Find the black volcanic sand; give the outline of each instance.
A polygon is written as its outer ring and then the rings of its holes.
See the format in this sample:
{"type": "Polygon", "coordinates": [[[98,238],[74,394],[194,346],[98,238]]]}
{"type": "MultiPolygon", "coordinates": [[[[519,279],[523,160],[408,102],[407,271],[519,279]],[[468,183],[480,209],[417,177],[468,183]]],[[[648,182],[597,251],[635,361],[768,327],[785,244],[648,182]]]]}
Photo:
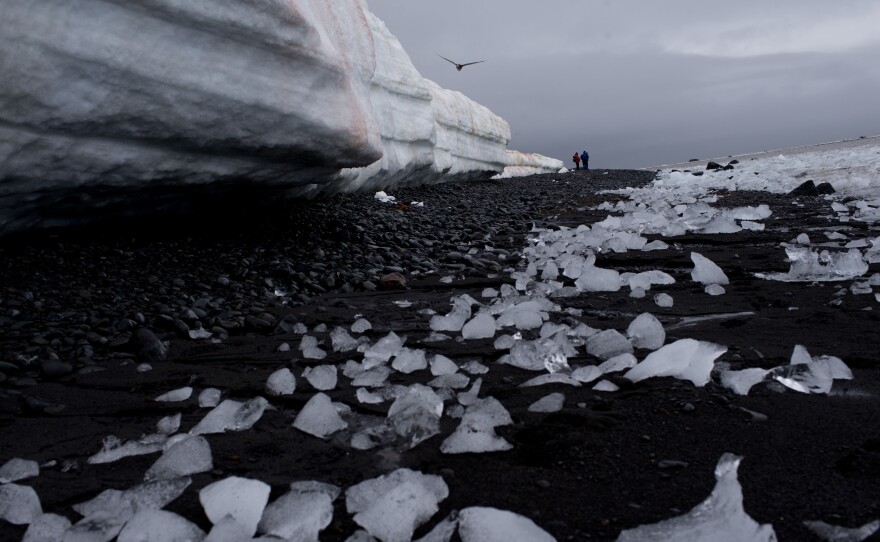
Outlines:
{"type": "MultiPolygon", "coordinates": [[[[652,174],[632,171],[594,171],[474,184],[389,190],[403,205],[381,204],[368,195],[343,195],[331,200],[262,209],[259,213],[165,221],[144,227],[123,224],[0,239],[0,463],[14,456],[56,463],[23,484],[35,487],[45,510],[80,519],[70,507],[110,488],[124,489],[140,483],[156,454],[96,466],[85,463],[109,434],[128,439],[154,432],[158,418],[182,411],[184,432],[205,416],[195,397],[205,386],[222,388],[225,397],[245,400],[262,394],[267,376],[281,367],[292,367],[299,380],[295,396],[269,400],[274,405],[250,431],[209,436],[216,470],[194,476],[192,486],[168,508],[210,529],[198,501],[199,488],[233,474],[269,482],[274,500],[295,480],[321,480],[345,488],[400,466],[443,476],[451,491],[437,515],[417,535],[453,510],[482,504],[524,514],[560,540],[612,540],[624,529],[682,514],[706,498],[714,486],[713,468],[725,451],[745,456],[739,471],[747,512],[760,523],[772,523],[781,540],[816,540],[801,522],[819,519],[838,525],[859,526],[880,517],[880,306],[871,295],[837,294],[844,283],[796,284],[760,280],[752,273],[788,270],[781,244],[806,231],[815,239],[840,226],[825,199],[750,192],[721,193],[718,206],[770,204],[773,213],[764,232],[668,237],[669,250],[600,256],[598,265],[625,271],[665,270],[678,283],[653,289],[644,299],[630,299],[628,290],[561,300],[562,306],[583,309],[582,321],[593,327],[623,331],[637,314],[650,311],[667,326],[667,342],[686,337],[724,344],[733,368],[787,365],[794,345],[804,344],[812,354],[842,357],[856,375],[853,381],[836,381],[832,396],[803,395],[769,384],[758,385],[744,398],[711,383],[702,389],[667,377],[650,380],[609,393],[558,385],[521,389],[516,386],[535,374],[495,362],[500,355],[489,340],[421,342],[430,333],[425,307],[446,314],[450,297],[503,285],[531,226],[574,225],[602,220],[608,214],[584,209],[621,196],[595,194],[601,189],[643,185],[652,174]],[[321,441],[290,427],[295,415],[315,392],[300,375],[303,367],[358,357],[331,352],[321,363],[301,359],[291,325],[300,321],[329,348],[329,334],[312,332],[317,324],[349,326],[359,313],[372,323],[371,342],[392,331],[407,337],[407,344],[460,361],[477,360],[490,366],[480,394],[501,400],[515,424],[497,429],[515,448],[503,453],[443,456],[438,446],[459,422],[444,417],[441,434],[408,451],[357,451],[336,440],[321,441]],[[711,297],[689,278],[691,250],[714,260],[732,279],[725,296],[711,297]],[[142,360],[129,337],[142,326],[171,342],[168,357],[143,374],[134,369],[142,360]],[[565,409],[552,415],[528,413],[528,405],[553,391],[566,394],[565,409]],[[150,398],[186,384],[197,389],[192,400],[175,404],[153,402],[150,398]],[[409,283],[404,290],[373,289],[382,274],[401,268],[409,283]],[[187,329],[206,327],[225,339],[219,344],[186,338],[187,329]],[[686,324],[685,317],[741,312],[753,314],[686,324]],[[659,308],[652,300],[659,291],[673,296],[674,308],[659,308]],[[663,459],[685,462],[684,468],[659,468],[663,459]],[[292,352],[276,351],[286,341],[292,352]],[[451,285],[438,279],[454,274],[451,285]]],[[[359,405],[349,381],[340,374],[339,387],[328,395],[361,413],[384,415],[388,405],[359,405]]],[[[357,528],[339,498],[333,522],[320,539],[341,542],[357,528]]],[[[393,383],[427,382],[428,371],[390,377],[393,383]]],[[[19,539],[25,529],[2,523],[0,540],[19,539]]],[[[879,234],[863,224],[848,223],[850,238],[879,234]]],[[[584,353],[572,365],[598,362],[584,353]]],[[[555,313],[550,320],[572,322],[555,313]]]]}

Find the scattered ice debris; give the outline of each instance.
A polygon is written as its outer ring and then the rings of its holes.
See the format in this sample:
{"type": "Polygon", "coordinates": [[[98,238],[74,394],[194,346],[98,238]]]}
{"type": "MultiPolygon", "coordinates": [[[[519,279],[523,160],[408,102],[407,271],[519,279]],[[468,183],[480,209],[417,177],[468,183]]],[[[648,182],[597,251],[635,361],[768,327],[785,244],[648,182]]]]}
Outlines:
{"type": "Polygon", "coordinates": [[[615,392],[620,390],[619,386],[607,380],[601,380],[591,388],[595,391],[606,392],[615,392]]]}
{"type": "Polygon", "coordinates": [[[339,489],[327,484],[303,482],[297,482],[291,485],[291,490],[267,506],[258,525],[258,532],[285,540],[303,542],[317,542],[319,533],[329,525],[333,516],[333,502],[339,494],[339,489]]]}
{"type": "Polygon", "coordinates": [[[157,432],[164,435],[172,435],[178,431],[181,423],[181,414],[179,413],[174,415],[161,418],[157,424],[157,432]]]}
{"type": "Polygon", "coordinates": [[[634,382],[657,376],[662,377],[666,376],[691,381],[695,386],[702,387],[708,382],[716,359],[727,351],[727,347],[712,343],[690,339],[681,339],[673,343],[669,344],[650,354],[641,362],[626,373],[624,377],[634,382]]]}
{"type": "Polygon", "coordinates": [[[215,407],[219,404],[222,393],[219,389],[213,388],[207,388],[201,392],[198,398],[200,408],[201,407],[207,407],[211,408],[215,407]]]}
{"type": "Polygon", "coordinates": [[[841,359],[831,356],[812,357],[803,346],[797,345],[793,352],[790,365],[778,367],[770,370],[768,375],[788,388],[802,393],[827,394],[831,391],[834,379],[853,379],[851,371],[841,359]]]}
{"type": "Polygon", "coordinates": [[[494,337],[496,328],[495,325],[495,320],[492,315],[484,312],[480,312],[464,325],[462,329],[462,337],[465,339],[485,339],[494,337]]]}
{"type": "Polygon", "coordinates": [[[190,338],[195,340],[204,339],[208,339],[212,337],[213,333],[203,328],[196,328],[188,330],[188,334],[190,338]]]}
{"type": "Polygon", "coordinates": [[[633,347],[654,350],[658,349],[664,344],[666,336],[662,325],[656,317],[649,313],[642,313],[634,319],[627,329],[627,335],[633,347]]]}
{"type": "Polygon", "coordinates": [[[282,368],[272,373],[268,378],[265,386],[265,390],[268,395],[276,397],[290,395],[294,394],[296,387],[296,379],[293,373],[287,368],[282,368]]]}
{"type": "Polygon", "coordinates": [[[392,363],[392,368],[402,373],[406,374],[425,369],[428,367],[425,351],[420,349],[412,349],[402,346],[396,354],[392,363]]]}
{"type": "Polygon", "coordinates": [[[354,515],[354,521],[383,542],[408,542],[412,539],[414,531],[437,512],[439,503],[448,497],[448,487],[441,477],[434,475],[427,475],[408,469],[397,469],[389,474],[361,482],[349,488],[346,492],[346,507],[348,512],[354,515]]]}
{"type": "Polygon", "coordinates": [[[375,193],[374,198],[375,199],[383,203],[396,203],[396,197],[387,194],[383,191],[379,191],[375,193]]]}
{"type": "Polygon", "coordinates": [[[184,438],[171,445],[148,470],[145,475],[145,481],[164,480],[182,477],[197,473],[206,472],[213,469],[213,461],[209,442],[202,436],[186,436],[184,438]]]}
{"type": "Polygon", "coordinates": [[[839,281],[852,279],[863,275],[868,272],[869,266],[858,249],[852,249],[847,252],[830,252],[826,250],[816,252],[807,247],[800,247],[786,246],[785,250],[791,267],[787,273],[757,273],[756,277],[772,280],[787,282],[839,281]]]}
{"type": "Polygon", "coordinates": [[[496,324],[498,328],[508,327],[512,326],[519,330],[530,330],[539,329],[549,317],[548,311],[557,308],[546,298],[540,297],[521,302],[507,308],[499,315],[496,324]]]}
{"type": "Polygon", "coordinates": [[[513,446],[503,438],[496,434],[494,428],[500,426],[513,423],[509,413],[500,402],[490,396],[476,402],[468,407],[458,427],[441,445],[441,452],[445,454],[472,453],[480,453],[510,450],[513,446]]]}
{"type": "Polygon", "coordinates": [[[299,346],[299,350],[302,351],[302,354],[305,359],[312,359],[317,360],[324,359],[327,355],[326,351],[325,351],[318,346],[318,340],[316,337],[309,335],[304,335],[299,346]]]}
{"type": "Polygon", "coordinates": [[[241,431],[249,429],[260,419],[268,404],[266,399],[259,396],[243,403],[229,399],[225,400],[208,413],[189,433],[195,435],[221,433],[229,431],[241,431]]]}
{"type": "Polygon", "coordinates": [[[854,528],[848,528],[829,524],[823,521],[803,521],[804,525],[814,533],[821,539],[827,542],[862,542],[880,530],[880,520],[875,520],[860,527],[854,528]]]}
{"type": "Polygon", "coordinates": [[[152,510],[148,509],[136,512],[118,535],[117,542],[167,542],[200,541],[206,534],[193,523],[172,512],[161,510],[152,510]]]}
{"type": "Polygon", "coordinates": [[[695,266],[691,273],[692,280],[707,285],[715,284],[720,285],[729,284],[729,279],[719,266],[707,258],[696,252],[691,252],[691,258],[695,266]]]}
{"type": "Polygon", "coordinates": [[[654,301],[657,306],[665,308],[669,308],[673,307],[674,302],[673,298],[669,295],[665,293],[661,293],[654,296],[654,301]]]}
{"type": "Polygon", "coordinates": [[[753,386],[764,381],[768,373],[768,370],[757,368],[749,368],[737,371],[725,370],[719,371],[719,377],[721,385],[739,395],[747,395],[753,386]]]}
{"type": "Polygon", "coordinates": [[[42,507],[38,496],[34,489],[28,486],[24,486],[13,483],[0,485],[0,519],[4,520],[14,525],[28,525],[34,521],[42,515],[42,507]]]}
{"type": "Polygon", "coordinates": [[[776,542],[777,538],[772,526],[768,524],[760,525],[747,515],[743,507],[742,488],[737,479],[737,469],[742,458],[731,454],[723,454],[715,469],[716,485],[709,497],[686,514],[654,524],[646,525],[623,531],[618,538],[617,542],[653,542],[658,540],[700,542],[776,542]]]}
{"type": "Polygon", "coordinates": [[[515,513],[490,507],[471,507],[459,511],[459,532],[462,542],[555,542],[555,538],[535,524],[531,519],[515,513]]]}
{"type": "Polygon", "coordinates": [[[394,356],[398,354],[403,347],[405,340],[392,331],[364,351],[364,359],[363,364],[365,369],[370,369],[386,363],[394,356]]]}
{"type": "Polygon", "coordinates": [[[323,439],[334,433],[347,428],[348,424],[343,420],[329,396],[323,393],[319,392],[310,399],[296,417],[293,423],[294,427],[304,432],[323,439]]]}
{"type": "Polygon", "coordinates": [[[595,334],[591,336],[587,339],[586,347],[587,353],[603,360],[607,360],[624,353],[633,353],[633,345],[626,337],[619,332],[613,329],[608,329],[595,334]]]}
{"type": "Polygon", "coordinates": [[[203,488],[199,493],[199,499],[209,520],[215,525],[229,516],[239,525],[249,538],[254,535],[268,501],[271,489],[269,485],[259,480],[231,476],[203,488]]]}
{"type": "Polygon", "coordinates": [[[565,395],[562,393],[552,393],[535,402],[530,405],[527,410],[530,412],[543,413],[552,413],[562,410],[565,400],[565,395]]]}
{"type": "Polygon", "coordinates": [[[45,513],[35,519],[29,524],[28,528],[23,537],[21,542],[63,542],[65,534],[71,525],[70,520],[66,517],[50,513],[45,513]]]}
{"type": "Polygon", "coordinates": [[[0,469],[0,484],[4,484],[38,476],[40,471],[39,464],[35,461],[18,458],[14,458],[7,461],[0,469]]]}
{"type": "Polygon", "coordinates": [[[356,349],[359,345],[359,341],[353,337],[342,327],[337,326],[330,334],[332,348],[334,352],[348,352],[356,349]]]}
{"type": "Polygon", "coordinates": [[[443,412],[443,400],[432,388],[419,384],[414,384],[407,389],[406,393],[398,397],[390,406],[387,416],[387,422],[394,432],[406,442],[408,448],[412,448],[440,432],[439,422],[443,412]]]}
{"type": "Polygon", "coordinates": [[[320,365],[313,367],[307,367],[303,372],[303,376],[314,389],[321,391],[327,391],[335,389],[338,381],[337,368],[335,365],[320,365]]]}
{"type": "Polygon", "coordinates": [[[193,388],[188,386],[167,392],[155,398],[155,401],[164,402],[174,402],[185,401],[189,399],[193,392],[193,388]]]}

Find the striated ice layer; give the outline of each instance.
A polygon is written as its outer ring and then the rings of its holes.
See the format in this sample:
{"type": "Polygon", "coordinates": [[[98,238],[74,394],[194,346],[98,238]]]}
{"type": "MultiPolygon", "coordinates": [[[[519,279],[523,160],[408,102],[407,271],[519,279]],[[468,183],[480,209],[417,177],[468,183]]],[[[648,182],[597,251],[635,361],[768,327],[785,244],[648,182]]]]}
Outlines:
{"type": "Polygon", "coordinates": [[[771,525],[760,525],[747,515],[743,507],[742,488],[738,481],[737,472],[741,457],[730,454],[723,454],[715,469],[716,485],[709,497],[686,514],[654,524],[646,525],[623,531],[616,542],[653,542],[661,540],[671,542],[776,542],[776,535],[771,525]]]}
{"type": "Polygon", "coordinates": [[[840,281],[852,279],[868,273],[869,266],[858,249],[852,249],[847,252],[830,252],[826,250],[819,252],[814,251],[807,247],[798,247],[786,246],[786,252],[790,266],[788,273],[779,273],[757,274],[758,278],[788,282],[840,281]]]}
{"type": "Polygon", "coordinates": [[[690,381],[696,386],[701,387],[708,383],[715,359],[727,351],[726,347],[717,344],[689,339],[681,339],[673,343],[669,344],[650,354],[641,362],[626,373],[624,377],[634,382],[653,377],[672,377],[690,381]]]}
{"type": "Polygon", "coordinates": [[[461,510],[459,517],[459,535],[463,542],[555,542],[555,538],[539,527],[530,518],[511,512],[489,507],[472,507],[461,510]]]}
{"type": "Polygon", "coordinates": [[[557,173],[563,166],[563,162],[557,159],[551,158],[535,153],[527,153],[511,150],[506,150],[506,163],[508,164],[501,173],[491,178],[500,179],[547,173],[557,173]]]}

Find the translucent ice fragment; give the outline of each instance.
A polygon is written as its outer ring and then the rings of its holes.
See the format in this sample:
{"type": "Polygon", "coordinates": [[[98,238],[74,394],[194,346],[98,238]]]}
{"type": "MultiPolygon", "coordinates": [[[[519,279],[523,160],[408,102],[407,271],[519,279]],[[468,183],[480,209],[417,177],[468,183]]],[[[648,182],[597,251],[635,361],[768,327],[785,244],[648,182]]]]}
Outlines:
{"type": "Polygon", "coordinates": [[[716,284],[722,285],[729,284],[729,279],[719,266],[707,258],[696,252],[691,252],[691,258],[695,266],[691,273],[692,280],[701,283],[705,285],[716,284]]]}
{"type": "Polygon", "coordinates": [[[282,368],[272,373],[267,380],[265,387],[266,393],[271,396],[278,397],[287,395],[291,395],[295,392],[296,386],[296,379],[293,373],[287,368],[282,368]]]}
{"type": "Polygon", "coordinates": [[[726,347],[712,343],[690,339],[681,339],[673,343],[669,344],[650,354],[641,362],[626,373],[624,377],[634,382],[657,376],[667,376],[690,381],[696,386],[701,387],[708,383],[715,359],[727,351],[726,347]]]}
{"type": "Polygon", "coordinates": [[[517,341],[510,335],[505,334],[500,336],[495,340],[493,345],[496,350],[503,350],[512,348],[516,343],[517,341]]]}
{"type": "Polygon", "coordinates": [[[392,368],[402,373],[406,374],[425,369],[428,367],[425,351],[420,349],[411,349],[403,346],[396,354],[392,363],[392,368]]]}
{"type": "Polygon", "coordinates": [[[189,387],[185,387],[177,389],[165,393],[155,398],[156,401],[165,402],[175,402],[188,400],[191,396],[193,392],[193,388],[189,387]]]}
{"type": "Polygon", "coordinates": [[[810,237],[805,233],[800,233],[795,240],[796,243],[803,245],[809,245],[811,242],[810,237]]]}
{"type": "Polygon", "coordinates": [[[433,388],[438,388],[461,389],[467,387],[470,382],[470,378],[466,375],[459,373],[439,376],[428,382],[428,385],[433,388]]]}
{"type": "Polygon", "coordinates": [[[613,329],[608,329],[588,337],[586,347],[588,353],[601,359],[606,360],[621,354],[633,352],[633,345],[627,338],[617,331],[613,329]]]}
{"type": "Polygon", "coordinates": [[[601,380],[591,388],[595,391],[608,392],[617,392],[620,388],[615,384],[607,380],[601,380]]]}
{"type": "Polygon", "coordinates": [[[330,335],[332,347],[334,352],[347,352],[356,349],[360,343],[354,338],[342,327],[336,327],[331,333],[330,335]]]}
{"type": "Polygon", "coordinates": [[[562,393],[552,393],[531,404],[528,408],[528,412],[545,413],[552,413],[562,410],[565,400],[565,395],[562,393]]]}
{"type": "Polygon", "coordinates": [[[30,523],[21,542],[63,542],[65,533],[71,525],[69,518],[55,514],[47,513],[40,516],[30,523]]]}
{"type": "Polygon", "coordinates": [[[602,363],[598,367],[598,371],[603,374],[622,371],[634,367],[637,363],[637,359],[633,354],[625,353],[609,359],[602,363]]]}
{"type": "Polygon", "coordinates": [[[661,293],[654,296],[654,301],[657,306],[665,308],[673,307],[674,302],[673,298],[669,295],[665,293],[661,293]]]}
{"type": "Polygon", "coordinates": [[[348,424],[341,417],[328,395],[319,392],[309,400],[294,420],[293,427],[322,439],[334,433],[347,428],[348,424]]]}
{"type": "Polygon", "coordinates": [[[6,462],[0,469],[0,484],[18,481],[28,478],[39,476],[39,465],[36,461],[17,458],[13,458],[6,462]]]}
{"type": "Polygon", "coordinates": [[[27,525],[31,523],[42,515],[42,508],[39,498],[34,489],[28,486],[23,486],[13,483],[0,485],[0,519],[4,520],[14,525],[27,525]]]}
{"type": "Polygon", "coordinates": [[[642,313],[634,319],[627,329],[627,334],[633,347],[654,350],[658,349],[664,344],[666,335],[661,323],[656,317],[649,313],[642,313]]]}
{"type": "Polygon", "coordinates": [[[461,368],[466,372],[472,375],[485,374],[489,372],[488,367],[474,360],[463,363],[461,368]]]}
{"type": "Polygon", "coordinates": [[[551,384],[563,384],[577,387],[581,387],[581,382],[573,378],[570,374],[562,373],[553,373],[549,374],[546,374],[535,377],[519,385],[519,387],[533,387],[551,384]]]}
{"type": "Polygon", "coordinates": [[[143,510],[136,513],[126,524],[119,534],[117,540],[119,542],[141,542],[198,541],[204,539],[205,533],[193,523],[172,512],[161,510],[143,510]]]}
{"type": "Polygon", "coordinates": [[[621,281],[620,274],[617,270],[599,268],[592,265],[584,267],[583,271],[575,282],[575,286],[582,292],[615,292],[619,290],[621,286],[621,281]]]}
{"type": "Polygon", "coordinates": [[[604,372],[596,366],[589,365],[587,366],[579,367],[572,372],[571,377],[580,382],[585,383],[589,383],[594,381],[602,376],[604,372]]]}
{"type": "Polygon", "coordinates": [[[333,516],[333,494],[317,487],[311,488],[301,486],[292,489],[269,505],[263,513],[258,528],[258,532],[286,540],[305,542],[317,542],[319,533],[329,525],[333,516]]]}
{"type": "Polygon", "coordinates": [[[394,429],[395,433],[407,442],[410,449],[423,441],[439,433],[439,423],[443,410],[443,400],[429,387],[418,384],[411,385],[406,393],[396,399],[389,409],[387,417],[388,424],[394,429]]]}
{"type": "Polygon", "coordinates": [[[854,528],[848,528],[829,524],[822,521],[804,521],[804,525],[814,533],[821,539],[827,542],[861,542],[867,539],[880,529],[880,520],[875,520],[860,527],[854,528]]]}
{"type": "Polygon", "coordinates": [[[161,434],[161,438],[151,438],[147,437],[136,441],[128,441],[124,442],[117,437],[113,436],[109,436],[103,440],[103,445],[102,450],[87,459],[89,464],[100,464],[113,462],[126,457],[150,454],[160,451],[164,448],[165,442],[165,436],[161,434]]]}
{"type": "Polygon", "coordinates": [[[271,489],[269,485],[262,481],[232,476],[206,486],[199,493],[199,499],[209,520],[214,524],[230,516],[245,529],[249,537],[255,533],[267,503],[271,489]]]}
{"type": "Polygon", "coordinates": [[[387,362],[403,348],[404,340],[392,331],[364,351],[364,368],[369,369],[387,362]]]}
{"type": "Polygon", "coordinates": [[[257,397],[243,403],[228,399],[223,401],[203,418],[189,433],[195,435],[221,433],[229,431],[241,431],[249,429],[261,418],[269,402],[263,397],[257,397]]]}
{"type": "Polygon", "coordinates": [[[458,517],[457,512],[453,512],[451,515],[440,522],[428,533],[413,542],[450,542],[458,526],[458,517]]]}
{"type": "Polygon", "coordinates": [[[212,455],[209,443],[203,436],[190,436],[169,447],[150,468],[145,475],[146,481],[173,479],[208,471],[213,469],[212,455]]]}
{"type": "Polygon", "coordinates": [[[500,402],[490,396],[478,401],[467,409],[458,427],[441,445],[441,452],[447,454],[470,453],[482,453],[508,450],[512,448],[511,444],[495,433],[495,427],[512,423],[510,415],[500,402]]]}
{"type": "Polygon", "coordinates": [[[457,332],[461,330],[465,323],[471,316],[471,301],[463,297],[457,297],[454,302],[452,310],[446,315],[436,315],[431,318],[429,322],[429,327],[434,331],[446,331],[457,332]]]}
{"type": "Polygon", "coordinates": [[[791,269],[786,273],[756,274],[761,278],[789,282],[837,281],[846,280],[861,276],[868,272],[869,266],[858,249],[852,249],[847,252],[831,252],[824,250],[818,253],[807,247],[797,247],[787,246],[786,251],[791,269]]]}
{"type": "Polygon", "coordinates": [[[336,387],[338,378],[336,365],[321,365],[319,366],[306,368],[303,372],[303,376],[314,389],[321,391],[327,391],[332,390],[336,387]]]}
{"type": "Polygon", "coordinates": [[[726,292],[725,288],[717,284],[712,284],[705,286],[704,291],[707,294],[713,296],[717,296],[725,294],[726,292]]]}
{"type": "Polygon", "coordinates": [[[351,332],[361,334],[373,328],[370,322],[363,318],[359,318],[351,325],[351,332]]]}
{"type": "Polygon", "coordinates": [[[452,360],[445,356],[438,354],[433,357],[430,363],[431,374],[435,376],[439,376],[453,374],[457,372],[459,368],[457,364],[452,360]]]}
{"type": "Polygon", "coordinates": [[[760,368],[750,368],[736,371],[720,371],[719,376],[721,385],[739,395],[747,395],[752,387],[757,384],[764,381],[767,375],[768,371],[760,368]]]}
{"type": "Polygon", "coordinates": [[[167,435],[171,435],[177,432],[180,426],[181,420],[181,414],[179,413],[174,415],[161,418],[157,424],[157,430],[160,434],[167,435]]]}
{"type": "Polygon", "coordinates": [[[200,407],[208,407],[212,408],[217,406],[219,404],[222,393],[218,388],[207,388],[201,392],[198,399],[200,407]]]}
{"type": "Polygon", "coordinates": [[[662,540],[672,541],[709,542],[775,542],[777,538],[771,524],[760,525],[747,515],[743,507],[742,489],[737,478],[737,470],[742,457],[724,453],[715,469],[716,485],[709,497],[686,514],[654,524],[646,525],[623,531],[618,538],[618,542],[644,542],[662,540]]]}
{"type": "Polygon", "coordinates": [[[352,385],[358,387],[382,387],[393,370],[386,366],[378,366],[356,376],[352,381],[352,385]]]}
{"type": "Polygon", "coordinates": [[[555,542],[555,538],[539,527],[530,518],[511,512],[488,507],[471,507],[461,510],[459,517],[459,535],[464,542],[555,542]]]}
{"type": "Polygon", "coordinates": [[[485,288],[481,293],[481,297],[484,298],[494,298],[499,296],[499,291],[493,288],[485,288]]]}
{"type": "Polygon", "coordinates": [[[495,320],[490,313],[480,312],[463,326],[462,331],[462,337],[465,339],[483,339],[495,337],[495,320]]]}

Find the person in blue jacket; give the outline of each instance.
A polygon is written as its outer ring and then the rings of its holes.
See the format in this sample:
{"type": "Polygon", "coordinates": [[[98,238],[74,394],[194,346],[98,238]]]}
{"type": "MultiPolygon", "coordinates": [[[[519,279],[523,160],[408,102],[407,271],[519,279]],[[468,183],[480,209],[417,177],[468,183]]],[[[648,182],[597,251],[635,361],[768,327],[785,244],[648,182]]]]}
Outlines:
{"type": "Polygon", "coordinates": [[[588,164],[589,160],[589,155],[586,150],[584,150],[580,157],[583,164],[583,169],[585,170],[589,170],[588,164]]]}

